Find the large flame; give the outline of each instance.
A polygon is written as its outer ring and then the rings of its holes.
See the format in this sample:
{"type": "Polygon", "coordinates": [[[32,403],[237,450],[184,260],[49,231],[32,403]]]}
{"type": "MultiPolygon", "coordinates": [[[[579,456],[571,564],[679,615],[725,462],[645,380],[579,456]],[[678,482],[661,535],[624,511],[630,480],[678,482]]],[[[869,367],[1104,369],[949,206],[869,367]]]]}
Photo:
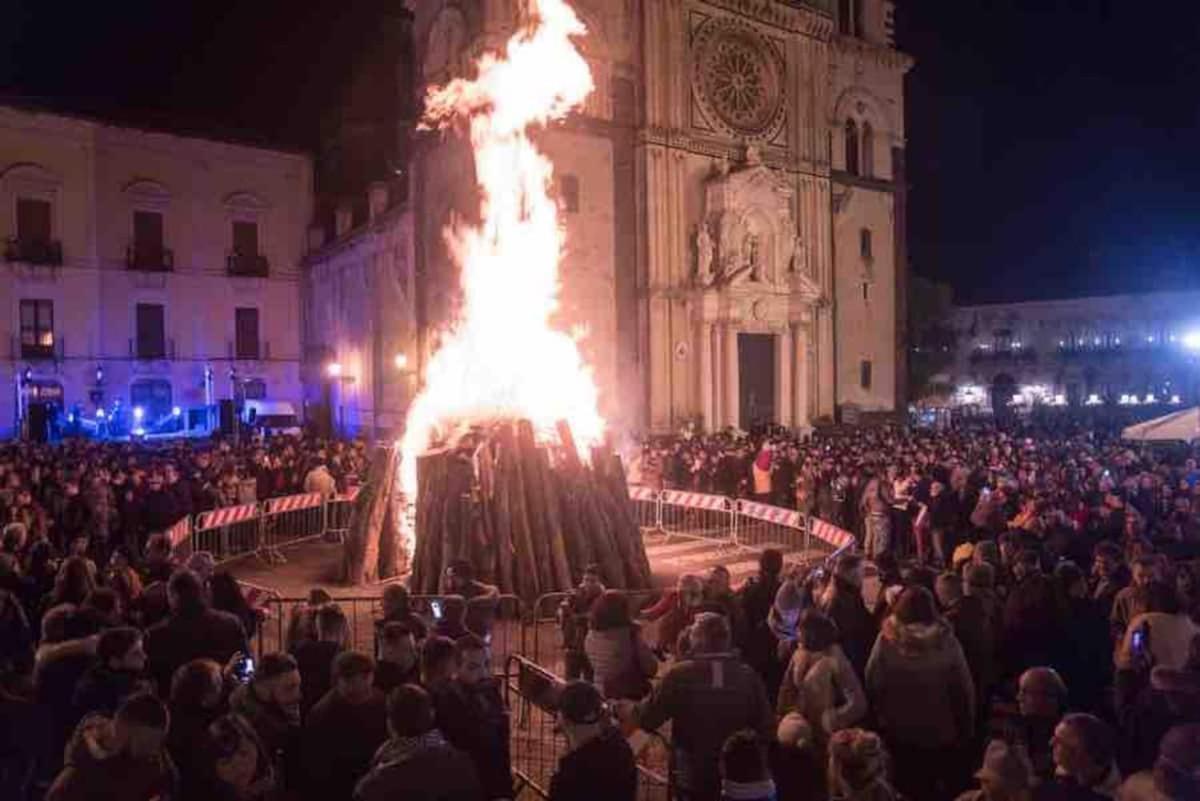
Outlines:
{"type": "Polygon", "coordinates": [[[586,29],[564,0],[527,0],[532,25],[511,37],[502,54],[488,53],[479,60],[474,79],[457,79],[428,93],[424,126],[442,128],[467,121],[481,197],[481,225],[446,229],[445,234],[452,257],[461,265],[462,314],[447,332],[427,366],[425,386],[411,406],[402,443],[401,485],[411,499],[416,491],[416,458],[439,437],[463,426],[498,418],[528,418],[540,432],[550,431],[558,420],[568,421],[581,447],[599,442],[605,425],[598,411],[596,386],[573,338],[549,326],[558,304],[558,268],[564,236],[549,192],[553,165],[529,140],[529,128],[561,118],[583,102],[594,86],[587,63],[571,41],[586,29]]]}

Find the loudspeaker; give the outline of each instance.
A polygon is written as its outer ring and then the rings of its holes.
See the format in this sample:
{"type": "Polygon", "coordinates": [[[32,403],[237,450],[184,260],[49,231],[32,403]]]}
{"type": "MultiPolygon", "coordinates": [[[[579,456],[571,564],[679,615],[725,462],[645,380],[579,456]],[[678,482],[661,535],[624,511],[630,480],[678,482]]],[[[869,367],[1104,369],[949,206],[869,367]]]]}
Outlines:
{"type": "Polygon", "coordinates": [[[236,422],[236,411],[235,402],[230,399],[223,399],[219,401],[219,425],[221,434],[225,436],[233,436],[235,432],[236,422]]]}

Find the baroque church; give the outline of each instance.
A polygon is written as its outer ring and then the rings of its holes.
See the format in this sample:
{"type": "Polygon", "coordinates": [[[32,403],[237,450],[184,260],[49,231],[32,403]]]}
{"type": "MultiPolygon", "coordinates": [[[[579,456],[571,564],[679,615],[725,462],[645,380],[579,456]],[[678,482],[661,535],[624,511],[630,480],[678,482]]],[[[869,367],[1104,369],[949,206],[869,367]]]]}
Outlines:
{"type": "MultiPolygon", "coordinates": [[[[555,166],[554,188],[566,233],[559,326],[584,332],[581,345],[601,392],[602,412],[618,429],[666,431],[691,421],[712,429],[769,422],[798,427],[860,411],[891,411],[904,403],[906,266],[903,77],[913,62],[893,46],[893,4],[887,0],[569,0],[589,32],[578,43],[591,68],[595,89],[583,109],[534,137],[555,166]]],[[[446,225],[478,212],[470,154],[464,141],[445,135],[418,132],[410,143],[402,225],[409,244],[399,260],[407,264],[412,352],[418,365],[435,345],[434,332],[454,315],[458,276],[441,234],[446,225]]],[[[465,74],[480,54],[503,46],[525,12],[523,0],[419,0],[410,3],[414,93],[465,74]]],[[[349,251],[344,245],[316,253],[314,276],[349,251]]]]}

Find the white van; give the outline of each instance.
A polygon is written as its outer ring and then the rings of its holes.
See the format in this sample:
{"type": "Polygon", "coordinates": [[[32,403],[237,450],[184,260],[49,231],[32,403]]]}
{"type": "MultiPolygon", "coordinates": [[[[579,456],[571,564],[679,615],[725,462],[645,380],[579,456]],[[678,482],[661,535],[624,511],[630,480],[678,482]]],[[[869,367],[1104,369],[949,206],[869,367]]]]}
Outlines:
{"type": "Polygon", "coordinates": [[[302,435],[302,428],[294,406],[290,402],[265,400],[245,400],[243,407],[241,421],[248,428],[261,431],[265,434],[298,436],[302,435]]]}

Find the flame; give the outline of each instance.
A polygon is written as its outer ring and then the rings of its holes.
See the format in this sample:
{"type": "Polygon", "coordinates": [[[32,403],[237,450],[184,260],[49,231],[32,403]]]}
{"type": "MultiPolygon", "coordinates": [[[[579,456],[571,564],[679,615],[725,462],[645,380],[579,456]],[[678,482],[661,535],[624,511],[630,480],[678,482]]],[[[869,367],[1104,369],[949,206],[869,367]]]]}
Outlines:
{"type": "Polygon", "coordinates": [[[529,418],[539,432],[547,435],[559,419],[568,421],[581,448],[600,442],[604,430],[594,379],[571,335],[552,329],[549,320],[558,307],[558,269],[564,238],[555,204],[548,193],[554,167],[529,139],[530,128],[560,119],[582,103],[594,87],[588,65],[571,40],[587,32],[575,13],[563,0],[527,0],[532,24],[511,37],[502,54],[487,53],[479,61],[474,79],[458,79],[429,91],[423,126],[441,129],[466,120],[481,194],[480,225],[449,226],[444,232],[451,255],[460,264],[463,299],[460,318],[451,326],[426,367],[425,386],[410,408],[401,447],[401,488],[412,499],[416,490],[416,458],[438,438],[470,424],[500,418],[529,418]]]}

